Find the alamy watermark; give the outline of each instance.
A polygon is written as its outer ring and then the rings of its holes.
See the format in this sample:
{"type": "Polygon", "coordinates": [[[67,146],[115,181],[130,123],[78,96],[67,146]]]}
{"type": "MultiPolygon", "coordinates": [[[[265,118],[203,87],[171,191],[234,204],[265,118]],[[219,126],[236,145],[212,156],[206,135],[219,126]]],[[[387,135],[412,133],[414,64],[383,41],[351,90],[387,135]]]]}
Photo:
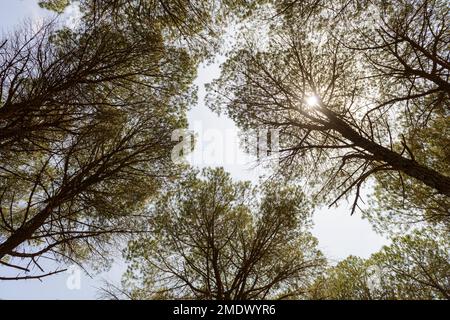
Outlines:
{"type": "Polygon", "coordinates": [[[226,165],[242,165],[248,163],[250,157],[261,162],[270,162],[270,164],[276,166],[279,162],[279,130],[270,128],[255,130],[251,130],[243,134],[233,129],[218,129],[212,128],[204,129],[200,122],[194,124],[193,129],[177,129],[172,132],[171,140],[177,143],[172,150],[171,157],[172,161],[177,164],[184,163],[189,163],[199,165],[215,165],[219,164],[226,165]]]}
{"type": "Polygon", "coordinates": [[[81,288],[81,271],[79,267],[75,265],[70,265],[72,266],[69,266],[66,272],[68,275],[66,282],[66,287],[70,290],[80,290],[81,288]]]}

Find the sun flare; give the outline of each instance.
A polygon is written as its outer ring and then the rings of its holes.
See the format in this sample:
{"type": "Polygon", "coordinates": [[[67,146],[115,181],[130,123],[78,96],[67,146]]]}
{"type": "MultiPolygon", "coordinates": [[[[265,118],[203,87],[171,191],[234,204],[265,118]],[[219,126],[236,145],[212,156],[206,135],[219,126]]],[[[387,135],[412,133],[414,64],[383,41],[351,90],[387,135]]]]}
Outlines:
{"type": "Polygon", "coordinates": [[[307,97],[306,96],[305,101],[308,107],[314,107],[318,105],[319,103],[319,98],[317,96],[313,95],[307,97]]]}

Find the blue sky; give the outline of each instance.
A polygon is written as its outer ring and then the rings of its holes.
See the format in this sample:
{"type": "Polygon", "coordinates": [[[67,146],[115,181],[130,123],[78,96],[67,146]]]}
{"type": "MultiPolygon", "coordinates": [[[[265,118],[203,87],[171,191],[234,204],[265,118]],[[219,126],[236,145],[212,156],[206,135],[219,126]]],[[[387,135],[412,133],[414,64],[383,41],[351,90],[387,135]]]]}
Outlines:
{"type": "MultiPolygon", "coordinates": [[[[329,209],[325,208],[315,213],[313,234],[319,239],[319,246],[331,261],[336,261],[351,255],[367,257],[372,253],[380,249],[387,241],[375,233],[368,222],[362,219],[358,212],[351,216],[348,204],[344,201],[338,207],[329,209]]],[[[10,281],[0,281],[0,299],[95,299],[98,295],[98,289],[102,284],[102,279],[118,283],[125,268],[119,252],[112,253],[114,261],[112,268],[108,272],[98,273],[92,272],[92,278],[82,272],[79,289],[70,289],[67,284],[70,279],[70,274],[62,273],[42,280],[10,281]]],[[[188,117],[191,129],[202,128],[203,132],[228,132],[232,138],[237,136],[237,130],[233,122],[224,116],[219,116],[209,110],[204,103],[205,92],[204,85],[219,75],[219,66],[222,59],[218,58],[216,63],[200,66],[196,83],[199,88],[199,97],[198,104],[189,112],[188,117]]],[[[37,0],[1,0],[0,5],[0,28],[4,33],[18,25],[26,19],[38,19],[50,14],[38,7],[37,0]]],[[[203,162],[195,162],[191,163],[201,167],[208,165],[215,165],[222,166],[229,171],[234,179],[257,181],[259,175],[264,174],[264,169],[255,166],[251,158],[247,158],[241,150],[236,152],[246,160],[239,164],[224,161],[222,157],[215,158],[214,154],[210,154],[203,162]]],[[[228,139],[222,143],[228,149],[239,150],[236,139],[228,139]]],[[[0,267],[0,275],[12,275],[11,271],[0,267]]],[[[214,147],[210,145],[218,141],[211,142],[206,139],[202,143],[205,148],[214,147]]],[[[77,12],[72,8],[65,14],[69,17],[77,12]]],[[[49,267],[53,267],[50,262],[49,267]]]]}

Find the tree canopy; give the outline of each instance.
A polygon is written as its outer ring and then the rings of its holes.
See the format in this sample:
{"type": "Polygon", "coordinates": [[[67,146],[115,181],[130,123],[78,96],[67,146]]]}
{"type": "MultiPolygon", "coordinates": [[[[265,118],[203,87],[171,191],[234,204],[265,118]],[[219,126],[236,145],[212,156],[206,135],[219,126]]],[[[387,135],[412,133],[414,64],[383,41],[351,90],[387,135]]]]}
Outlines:
{"type": "Polygon", "coordinates": [[[272,25],[263,42],[255,29],[244,30],[243,40],[236,46],[222,69],[222,76],[210,86],[210,104],[212,109],[225,112],[243,129],[273,128],[279,130],[283,166],[280,172],[292,176],[307,177],[329,204],[333,204],[351,192],[355,193],[352,212],[358,207],[362,189],[376,181],[380,200],[395,188],[395,196],[388,202],[383,201],[382,206],[401,204],[396,213],[418,206],[420,219],[448,225],[448,215],[450,188],[448,147],[449,63],[449,5],[447,1],[296,1],[272,6],[267,15],[271,16],[272,25]]]}
{"type": "MultiPolygon", "coordinates": [[[[306,0],[302,1],[242,0],[40,0],[38,5],[57,14],[53,20],[26,23],[0,38],[0,266],[17,271],[17,276],[0,276],[0,280],[40,279],[63,271],[64,264],[107,261],[112,247],[122,248],[129,267],[120,286],[105,286],[107,297],[139,299],[450,299],[449,231],[450,227],[450,2],[443,0],[306,0]],[[188,127],[187,112],[197,101],[195,82],[199,65],[220,56],[225,58],[219,77],[208,85],[207,103],[211,110],[228,115],[243,132],[277,132],[277,143],[267,136],[271,154],[281,155],[274,174],[258,184],[233,180],[222,168],[201,170],[174,163],[171,157],[175,149],[174,132],[188,127]],[[391,243],[366,259],[352,256],[336,263],[327,261],[311,231],[311,218],[319,204],[336,205],[350,197],[352,214],[359,209],[376,231],[390,237],[391,243]],[[70,6],[77,6],[81,12],[77,23],[69,27],[59,17],[70,6]],[[40,262],[44,259],[56,260],[55,269],[45,269],[40,262]]],[[[246,142],[257,145],[263,136],[246,142]]]]}
{"type": "Polygon", "coordinates": [[[368,259],[351,256],[328,269],[324,276],[319,277],[311,288],[310,293],[312,298],[321,299],[370,300],[377,299],[395,299],[399,300],[412,299],[422,300],[431,299],[450,299],[450,265],[448,261],[448,255],[450,248],[450,243],[447,236],[434,239],[429,238],[430,230],[416,230],[410,235],[395,237],[392,244],[384,247],[379,252],[375,253],[368,259]]]}
{"type": "Polygon", "coordinates": [[[171,141],[172,130],[186,127],[185,111],[196,100],[191,84],[195,76],[197,61],[187,50],[165,40],[160,26],[148,24],[144,32],[130,36],[106,13],[96,11],[94,20],[88,13],[76,29],[63,28],[54,20],[37,27],[27,26],[7,36],[0,43],[0,127],[0,203],[0,264],[28,272],[33,264],[39,267],[38,258],[43,257],[58,257],[78,263],[91,253],[100,256],[111,235],[135,231],[133,215],[138,214],[166,178],[175,176],[179,169],[171,161],[171,151],[176,142],[171,141]],[[30,261],[23,266],[23,259],[30,261]]]}
{"type": "Polygon", "coordinates": [[[162,195],[150,210],[148,223],[151,236],[139,237],[130,243],[126,252],[129,268],[124,278],[124,291],[133,299],[189,298],[229,300],[290,298],[301,297],[313,279],[324,267],[325,259],[317,247],[317,241],[308,230],[310,209],[304,196],[298,189],[271,184],[259,190],[246,182],[233,182],[228,174],[221,169],[203,170],[202,176],[193,171],[162,195]]]}

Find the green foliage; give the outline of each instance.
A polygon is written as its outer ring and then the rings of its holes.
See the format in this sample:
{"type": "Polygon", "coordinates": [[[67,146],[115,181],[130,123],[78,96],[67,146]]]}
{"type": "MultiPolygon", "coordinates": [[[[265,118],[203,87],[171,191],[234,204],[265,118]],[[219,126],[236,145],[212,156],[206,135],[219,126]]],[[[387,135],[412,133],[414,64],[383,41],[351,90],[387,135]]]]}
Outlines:
{"type": "Polygon", "coordinates": [[[301,297],[302,291],[322,268],[325,261],[317,246],[317,241],[308,231],[309,209],[301,192],[294,188],[274,185],[265,187],[259,191],[246,182],[235,182],[221,169],[204,170],[201,178],[196,172],[190,173],[178,184],[163,194],[151,210],[149,225],[151,236],[140,237],[130,243],[125,257],[130,264],[123,282],[124,288],[132,298],[147,299],[170,298],[225,299],[291,298],[301,297]]]}
{"type": "MultiPolygon", "coordinates": [[[[163,31],[158,23],[149,23],[137,33],[129,33],[122,25],[114,23],[109,12],[95,12],[96,21],[85,9],[80,25],[72,29],[59,29],[54,22],[43,24],[40,28],[24,27],[0,42],[1,64],[0,149],[0,215],[0,257],[19,264],[43,256],[82,263],[88,258],[101,259],[114,241],[121,241],[121,236],[137,230],[133,216],[144,208],[165,181],[177,175],[181,168],[171,162],[171,152],[176,142],[171,139],[172,130],[187,127],[186,111],[196,101],[192,83],[195,77],[198,58],[186,49],[164,39],[163,31]]],[[[62,2],[50,2],[46,4],[57,11],[62,2]]]]}
{"type": "Polygon", "coordinates": [[[406,226],[419,221],[432,224],[436,229],[448,228],[450,185],[448,146],[448,109],[450,94],[448,54],[449,29],[448,25],[449,13],[448,1],[323,1],[272,1],[271,10],[260,11],[271,18],[269,31],[261,36],[259,27],[243,29],[241,42],[233,48],[222,68],[222,75],[209,86],[209,105],[212,110],[227,113],[243,130],[279,128],[282,165],[279,172],[292,180],[307,181],[318,201],[333,204],[353,193],[352,212],[361,205],[360,196],[375,185],[374,199],[379,209],[367,213],[379,230],[395,230],[399,225],[406,226]],[[307,97],[315,95],[319,101],[315,107],[308,106],[307,97]]]}
{"type": "MultiPolygon", "coordinates": [[[[450,197],[438,194],[432,189],[401,173],[392,173],[386,172],[376,175],[375,196],[371,203],[373,210],[367,210],[366,216],[379,231],[389,233],[400,233],[409,228],[427,224],[433,226],[433,229],[445,232],[450,232],[450,197]]],[[[404,119],[406,131],[405,142],[418,162],[424,163],[450,176],[450,116],[446,110],[446,105],[438,104],[428,120],[426,126],[413,126],[410,122],[418,119],[404,119]]]]}
{"type": "Polygon", "coordinates": [[[370,266],[368,262],[361,258],[353,256],[349,256],[345,260],[341,261],[334,267],[330,267],[325,274],[319,277],[309,290],[312,299],[325,299],[348,300],[367,300],[372,298],[369,286],[369,282],[371,274],[368,270],[370,266]]]}
{"type": "Polygon", "coordinates": [[[323,277],[319,278],[310,290],[311,297],[318,299],[348,299],[352,300],[391,299],[416,299],[420,300],[429,299],[450,299],[450,264],[449,260],[450,244],[448,236],[446,235],[433,239],[429,238],[430,230],[414,230],[410,235],[392,238],[392,244],[383,248],[366,260],[355,257],[350,257],[330,268],[323,277]]]}
{"type": "Polygon", "coordinates": [[[450,165],[450,125],[449,2],[444,0],[352,1],[339,0],[273,1],[215,0],[211,1],[39,0],[41,7],[61,14],[69,5],[78,5],[82,14],[78,27],[62,28],[54,22],[24,28],[0,40],[0,263],[30,273],[29,264],[41,269],[37,261],[41,256],[79,263],[92,260],[99,267],[113,244],[121,243],[136,232],[125,253],[130,266],[123,279],[122,293],[133,299],[193,298],[206,299],[316,298],[323,299],[449,299],[450,165]],[[230,49],[220,75],[209,87],[208,101],[212,110],[226,112],[243,130],[279,129],[282,161],[277,180],[254,188],[249,182],[235,182],[221,169],[206,169],[201,174],[173,164],[169,156],[176,142],[170,140],[173,130],[187,127],[186,111],[197,102],[194,81],[199,63],[227,49],[222,37],[229,26],[238,31],[236,46],[230,49]],[[309,233],[311,209],[305,195],[291,184],[306,181],[315,203],[335,203],[355,192],[352,213],[359,207],[363,190],[374,188],[369,209],[363,212],[379,232],[402,235],[367,260],[352,256],[327,269],[316,239],[309,233]],[[314,106],[307,102],[312,95],[318,100],[314,106]]]}
{"type": "Polygon", "coordinates": [[[134,1],[120,0],[113,1],[101,0],[49,0],[40,2],[40,6],[60,13],[70,3],[79,6],[83,16],[83,20],[89,23],[100,23],[100,16],[106,16],[108,20],[113,21],[114,25],[122,30],[123,34],[133,34],[133,36],[146,36],[147,28],[158,28],[166,43],[175,43],[192,53],[191,59],[195,57],[200,61],[205,58],[212,58],[216,52],[221,46],[220,37],[225,31],[226,26],[230,23],[248,17],[252,9],[256,7],[257,3],[253,1],[231,0],[214,0],[210,1],[174,0],[167,1],[149,0],[134,1]]]}
{"type": "Polygon", "coordinates": [[[70,3],[70,0],[44,0],[38,2],[39,6],[45,9],[57,12],[58,13],[62,13],[65,9],[70,3]]]}

